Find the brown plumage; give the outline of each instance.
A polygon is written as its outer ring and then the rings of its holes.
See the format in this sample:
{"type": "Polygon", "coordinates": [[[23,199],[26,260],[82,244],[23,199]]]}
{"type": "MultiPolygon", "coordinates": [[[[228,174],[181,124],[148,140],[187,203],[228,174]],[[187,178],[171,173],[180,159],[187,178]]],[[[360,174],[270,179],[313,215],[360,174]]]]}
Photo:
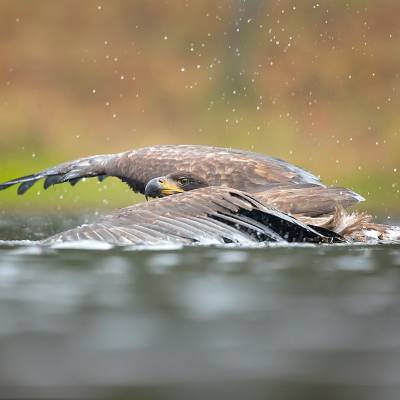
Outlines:
{"type": "Polygon", "coordinates": [[[323,243],[344,242],[339,236],[321,233],[293,218],[270,207],[267,207],[245,192],[223,187],[206,187],[127,207],[102,218],[96,223],[86,225],[60,233],[43,241],[44,246],[65,242],[87,240],[98,240],[120,245],[161,244],[216,244],[225,243],[248,244],[256,242],[277,241],[323,243]]]}
{"type": "Polygon", "coordinates": [[[209,186],[224,186],[254,194],[259,194],[269,204],[277,206],[281,210],[295,214],[301,213],[310,216],[323,215],[333,213],[338,204],[347,207],[364,199],[349,189],[341,188],[328,188],[314,175],[300,168],[278,159],[248,151],[196,145],[160,145],[114,154],[88,157],[64,163],[35,174],[12,180],[0,185],[0,190],[19,184],[18,193],[23,195],[37,180],[44,179],[45,190],[52,185],[69,181],[73,186],[84,177],[97,177],[101,180],[108,176],[118,177],[125,182],[136,192],[144,193],[147,182],[153,178],[173,172],[182,171],[193,173],[206,181],[209,186]]]}
{"type": "MultiPolygon", "coordinates": [[[[252,194],[260,203],[277,208],[283,212],[288,212],[298,220],[315,229],[332,231],[351,241],[395,241],[400,239],[400,228],[387,225],[373,223],[371,216],[365,213],[350,213],[345,210],[345,206],[351,205],[353,201],[353,193],[340,188],[328,188],[316,185],[302,184],[293,185],[280,185],[274,186],[264,191],[252,194]]],[[[163,197],[186,191],[208,186],[206,181],[188,172],[179,172],[151,179],[146,186],[145,191],[146,197],[163,197]]]]}
{"type": "MultiPolygon", "coordinates": [[[[81,238],[99,235],[100,231],[114,243],[118,234],[114,232],[121,220],[124,220],[124,230],[129,224],[125,221],[130,221],[131,227],[136,226],[138,217],[142,223],[151,223],[143,219],[143,215],[149,216],[148,209],[154,206],[152,224],[157,227],[159,233],[169,238],[170,233],[160,226],[172,225],[164,220],[165,214],[164,205],[181,210],[186,195],[189,200],[187,205],[192,212],[201,212],[206,204],[214,204],[214,192],[217,197],[216,187],[220,187],[241,192],[243,196],[247,196],[269,210],[274,207],[285,213],[289,213],[304,223],[320,227],[320,233],[325,229],[333,230],[351,239],[364,240],[368,238],[368,231],[373,231],[377,239],[397,238],[397,230],[386,226],[371,223],[369,216],[346,213],[345,209],[363,200],[361,196],[346,188],[327,187],[314,175],[300,168],[278,159],[247,151],[195,145],[162,145],[128,151],[121,153],[88,157],[61,164],[35,174],[12,180],[0,185],[0,190],[19,184],[18,193],[23,195],[37,180],[44,179],[44,187],[69,181],[73,186],[84,177],[98,177],[100,181],[109,176],[117,177],[128,184],[135,192],[145,193],[147,182],[174,172],[178,177],[180,172],[192,174],[212,188],[196,189],[197,195],[202,194],[202,203],[197,202],[195,197],[186,193],[181,194],[175,199],[165,199],[153,201],[151,206],[142,204],[128,208],[128,216],[122,218],[126,211],[112,215],[101,222],[101,226],[82,227],[64,234],[60,234],[59,238],[81,238]],[[165,221],[161,225],[154,221],[165,221]]],[[[200,229],[197,220],[187,221],[197,235],[210,234],[207,223],[200,229]]],[[[134,236],[132,229],[128,229],[130,237],[134,236]]],[[[120,233],[121,241],[127,239],[120,233]]],[[[154,235],[159,242],[161,235],[154,235]]],[[[254,223],[260,223],[257,219],[252,218],[254,223]]],[[[189,237],[188,241],[195,241],[193,237],[189,237]]],[[[176,218],[180,217],[172,213],[176,218]]]]}

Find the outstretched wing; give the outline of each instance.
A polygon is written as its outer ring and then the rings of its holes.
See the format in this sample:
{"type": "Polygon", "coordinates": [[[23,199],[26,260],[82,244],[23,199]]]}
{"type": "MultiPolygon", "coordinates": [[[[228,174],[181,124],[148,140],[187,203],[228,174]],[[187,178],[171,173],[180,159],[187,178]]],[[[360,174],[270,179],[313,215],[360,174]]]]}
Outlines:
{"type": "Polygon", "coordinates": [[[44,188],[46,189],[52,185],[67,182],[74,186],[81,178],[89,177],[93,177],[97,176],[100,181],[107,177],[110,164],[118,158],[120,154],[113,154],[109,155],[98,155],[75,160],[52,167],[37,173],[10,180],[4,183],[0,184],[0,190],[3,190],[15,185],[19,185],[17,194],[22,195],[38,181],[44,178],[44,188]]]}
{"type": "Polygon", "coordinates": [[[179,171],[191,172],[207,181],[210,186],[225,186],[253,193],[262,191],[272,185],[281,184],[300,184],[305,183],[317,185],[322,185],[318,178],[310,173],[283,161],[256,153],[238,150],[196,145],[161,145],[128,151],[123,153],[93,156],[79,159],[64,163],[37,173],[11,180],[0,185],[0,190],[19,184],[18,193],[23,195],[37,180],[44,179],[44,187],[47,188],[52,185],[69,181],[74,186],[81,178],[98,176],[101,180],[108,176],[115,176],[125,182],[135,191],[143,193],[146,183],[152,178],[179,171]]]}
{"type": "Polygon", "coordinates": [[[254,242],[275,241],[327,243],[342,241],[341,237],[333,233],[327,235],[320,233],[295,219],[272,208],[265,206],[249,194],[233,189],[218,187],[208,187],[159,199],[125,208],[103,218],[97,223],[82,226],[56,235],[44,241],[43,244],[49,245],[61,242],[83,240],[99,240],[118,245],[174,243],[188,244],[235,243],[246,244],[254,242]]]}

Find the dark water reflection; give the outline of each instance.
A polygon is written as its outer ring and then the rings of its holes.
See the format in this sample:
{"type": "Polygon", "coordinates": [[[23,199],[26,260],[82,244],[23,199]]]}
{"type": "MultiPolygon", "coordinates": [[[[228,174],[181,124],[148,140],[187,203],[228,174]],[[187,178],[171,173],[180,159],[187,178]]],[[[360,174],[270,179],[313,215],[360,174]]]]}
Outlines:
{"type": "MultiPolygon", "coordinates": [[[[45,250],[35,246],[25,247],[3,244],[0,248],[0,397],[94,397],[123,398],[135,396],[152,399],[255,398],[336,398],[398,399],[400,389],[400,246],[344,247],[287,247],[252,249],[193,248],[189,249],[129,251],[118,249],[104,251],[88,250],[45,250]]],[[[22,230],[3,222],[0,238],[18,239],[41,235],[71,222],[68,218],[55,220],[39,218],[20,224],[22,230]]]]}

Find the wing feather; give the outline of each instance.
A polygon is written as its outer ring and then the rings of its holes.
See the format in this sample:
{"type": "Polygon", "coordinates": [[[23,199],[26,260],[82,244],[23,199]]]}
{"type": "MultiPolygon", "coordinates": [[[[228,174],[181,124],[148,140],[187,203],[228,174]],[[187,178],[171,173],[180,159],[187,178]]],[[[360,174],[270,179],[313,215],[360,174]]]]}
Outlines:
{"type": "Polygon", "coordinates": [[[187,244],[200,243],[244,243],[266,241],[296,241],[329,242],[340,241],[340,237],[336,235],[329,237],[320,233],[291,217],[263,204],[249,194],[233,189],[219,187],[209,187],[134,205],[104,217],[97,223],[85,225],[54,236],[44,241],[44,245],[62,241],[78,240],[85,238],[94,238],[114,244],[120,245],[131,244],[152,244],[168,242],[187,244]]]}
{"type": "Polygon", "coordinates": [[[44,189],[60,183],[69,182],[74,185],[83,178],[97,177],[101,181],[108,176],[118,177],[135,191],[143,193],[146,183],[151,179],[158,176],[166,175],[172,172],[184,171],[191,172],[207,181],[210,186],[225,186],[253,193],[262,191],[276,184],[302,184],[306,183],[323,186],[317,177],[308,172],[281,160],[256,153],[242,150],[228,149],[196,145],[162,145],[132,150],[121,153],[90,156],[66,162],[44,170],[34,174],[25,176],[0,184],[0,190],[16,185],[20,185],[19,194],[24,194],[37,180],[44,179],[44,189]]]}
{"type": "Polygon", "coordinates": [[[318,217],[330,214],[334,214],[337,207],[347,208],[365,199],[350,189],[334,187],[327,187],[305,184],[307,185],[280,185],[255,194],[253,196],[264,204],[272,206],[286,213],[312,217],[318,217]]]}

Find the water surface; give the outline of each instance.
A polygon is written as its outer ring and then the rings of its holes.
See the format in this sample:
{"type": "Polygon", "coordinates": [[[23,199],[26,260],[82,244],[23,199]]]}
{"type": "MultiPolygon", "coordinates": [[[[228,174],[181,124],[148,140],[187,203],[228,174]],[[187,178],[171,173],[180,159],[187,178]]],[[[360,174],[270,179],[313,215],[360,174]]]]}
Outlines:
{"type": "MultiPolygon", "coordinates": [[[[246,398],[272,396],[276,398],[356,398],[385,399],[398,398],[400,384],[400,246],[278,246],[258,248],[209,247],[185,248],[83,250],[79,249],[44,249],[38,246],[23,246],[4,241],[0,246],[0,396],[79,397],[103,396],[110,398],[124,398],[136,395],[151,399],[166,398],[246,398]]],[[[41,215],[27,219],[22,217],[4,217],[0,226],[0,239],[37,239],[77,223],[76,218],[66,216],[50,217],[41,215]]]]}

